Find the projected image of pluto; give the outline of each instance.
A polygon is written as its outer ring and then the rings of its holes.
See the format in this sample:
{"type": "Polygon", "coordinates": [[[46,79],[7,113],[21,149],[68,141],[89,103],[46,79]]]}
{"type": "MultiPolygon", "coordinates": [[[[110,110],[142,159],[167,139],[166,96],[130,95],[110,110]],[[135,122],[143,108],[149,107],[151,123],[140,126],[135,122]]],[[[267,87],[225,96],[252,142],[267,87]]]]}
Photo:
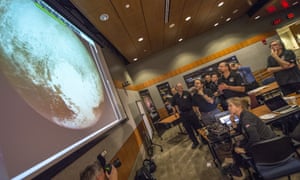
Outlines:
{"type": "Polygon", "coordinates": [[[50,121],[62,127],[73,129],[83,129],[93,126],[100,118],[104,101],[103,87],[100,75],[93,59],[85,46],[77,35],[63,23],[39,9],[35,3],[29,0],[7,0],[0,2],[0,65],[1,71],[21,97],[37,112],[50,121]]]}

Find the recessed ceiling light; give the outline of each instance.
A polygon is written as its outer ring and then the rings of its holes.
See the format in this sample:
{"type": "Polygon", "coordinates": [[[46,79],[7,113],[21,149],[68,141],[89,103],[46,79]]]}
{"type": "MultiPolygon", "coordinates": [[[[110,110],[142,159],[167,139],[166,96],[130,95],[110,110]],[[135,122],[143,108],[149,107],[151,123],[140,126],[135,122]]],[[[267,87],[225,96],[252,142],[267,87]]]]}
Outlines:
{"type": "Polygon", "coordinates": [[[220,7],[224,5],[224,2],[222,0],[219,4],[218,2],[218,7],[220,7]]]}
{"type": "Polygon", "coordinates": [[[294,6],[298,4],[300,2],[296,1],[291,4],[294,6]]]}
{"type": "Polygon", "coordinates": [[[231,13],[235,14],[240,10],[236,9],[231,13]]]}
{"type": "Polygon", "coordinates": [[[215,23],[214,25],[215,27],[219,25],[219,23],[215,23]]]}
{"type": "Polygon", "coordinates": [[[99,18],[101,21],[107,21],[109,19],[109,15],[105,13],[104,13],[100,15],[99,18]]]}
{"type": "Polygon", "coordinates": [[[147,52],[147,50],[145,49],[142,51],[147,52]]]}
{"type": "Polygon", "coordinates": [[[175,27],[175,24],[173,23],[169,25],[169,28],[171,28],[175,27]]]}
{"type": "Polygon", "coordinates": [[[230,16],[229,18],[226,19],[227,22],[231,20],[230,16]]]}
{"type": "Polygon", "coordinates": [[[259,16],[257,16],[253,19],[257,20],[261,17],[259,16]]]}
{"type": "Polygon", "coordinates": [[[191,16],[189,16],[185,18],[185,21],[189,21],[191,18],[191,16]]]}
{"type": "Polygon", "coordinates": [[[141,38],[138,38],[138,42],[142,42],[144,40],[143,37],[139,37],[141,38]]]}
{"type": "Polygon", "coordinates": [[[133,61],[137,61],[138,59],[139,58],[134,58],[133,61]]]}
{"type": "Polygon", "coordinates": [[[129,9],[127,8],[130,8],[130,4],[126,4],[125,7],[125,8],[129,9]]]}
{"type": "Polygon", "coordinates": [[[183,38],[179,38],[178,41],[179,42],[183,41],[183,38]]]}

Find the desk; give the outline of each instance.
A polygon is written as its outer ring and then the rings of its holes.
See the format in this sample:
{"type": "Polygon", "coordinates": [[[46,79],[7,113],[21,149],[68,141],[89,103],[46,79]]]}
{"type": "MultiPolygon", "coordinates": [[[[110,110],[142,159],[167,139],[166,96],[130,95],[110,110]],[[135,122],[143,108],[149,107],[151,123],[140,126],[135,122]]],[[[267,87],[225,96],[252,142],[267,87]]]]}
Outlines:
{"type": "MultiPolygon", "coordinates": [[[[207,135],[207,132],[206,127],[202,128],[199,133],[201,134],[201,135],[207,142],[208,147],[213,159],[214,164],[220,169],[223,167],[221,167],[222,163],[226,157],[231,157],[232,155],[232,144],[231,140],[232,136],[231,135],[226,137],[222,140],[210,140],[207,135]]],[[[234,136],[233,133],[232,135],[234,136]]]]}
{"type": "MultiPolygon", "coordinates": [[[[277,114],[274,118],[263,120],[266,124],[270,124],[275,121],[281,118],[289,116],[294,114],[298,112],[300,112],[300,107],[295,108],[293,111],[287,113],[281,114],[277,114]]],[[[272,113],[268,108],[266,105],[262,105],[262,106],[257,107],[253,109],[251,109],[251,112],[258,116],[263,116],[261,115],[272,113]]],[[[298,105],[300,104],[300,95],[295,95],[296,96],[296,100],[298,105]]],[[[295,94],[291,94],[293,95],[295,94]]]]}
{"type": "Polygon", "coordinates": [[[267,85],[263,86],[262,86],[250,91],[248,94],[254,94],[256,96],[262,95],[271,91],[275,90],[279,88],[279,84],[278,86],[277,82],[274,82],[267,85]]]}
{"type": "Polygon", "coordinates": [[[248,94],[251,100],[251,107],[256,107],[263,104],[265,97],[266,94],[272,94],[272,92],[276,93],[280,92],[279,88],[279,84],[278,86],[277,82],[273,82],[273,83],[263,86],[259,87],[248,92],[248,94]]]}
{"type": "Polygon", "coordinates": [[[180,129],[180,133],[183,133],[183,131],[180,125],[179,125],[181,122],[179,114],[174,114],[172,115],[167,117],[155,123],[156,128],[158,132],[158,134],[161,138],[161,136],[165,131],[166,130],[173,126],[178,125],[179,129],[180,129]],[[162,128],[163,126],[163,130],[162,128]]]}

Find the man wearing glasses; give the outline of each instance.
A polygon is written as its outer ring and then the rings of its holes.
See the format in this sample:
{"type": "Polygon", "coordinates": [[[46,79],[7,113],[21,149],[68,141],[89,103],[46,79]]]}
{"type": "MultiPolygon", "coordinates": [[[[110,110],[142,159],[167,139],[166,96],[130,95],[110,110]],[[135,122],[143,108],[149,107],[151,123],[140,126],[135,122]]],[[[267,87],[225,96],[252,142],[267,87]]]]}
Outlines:
{"type": "Polygon", "coordinates": [[[300,71],[297,65],[297,62],[295,53],[291,50],[286,50],[284,44],[279,40],[273,40],[270,44],[271,53],[269,57],[268,58],[267,71],[271,72],[273,73],[276,80],[279,85],[282,92],[285,95],[295,92],[299,93],[300,87],[300,71]]]}

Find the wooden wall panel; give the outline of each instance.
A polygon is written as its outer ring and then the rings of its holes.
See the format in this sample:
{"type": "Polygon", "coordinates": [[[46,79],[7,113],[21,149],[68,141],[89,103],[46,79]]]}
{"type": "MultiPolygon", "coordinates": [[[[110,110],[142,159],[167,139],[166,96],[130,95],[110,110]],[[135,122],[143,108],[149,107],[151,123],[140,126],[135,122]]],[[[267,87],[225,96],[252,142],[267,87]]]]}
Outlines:
{"type": "Polygon", "coordinates": [[[145,132],[144,124],[143,126],[143,121],[141,121],[138,126],[134,131],[129,137],[128,139],[123,145],[117,153],[113,159],[114,160],[118,158],[119,158],[122,164],[120,168],[118,168],[118,174],[119,180],[128,180],[129,177],[135,163],[135,162],[140,150],[140,146],[141,146],[143,141],[142,140],[141,134],[143,134],[139,131],[144,130],[145,132]]]}

